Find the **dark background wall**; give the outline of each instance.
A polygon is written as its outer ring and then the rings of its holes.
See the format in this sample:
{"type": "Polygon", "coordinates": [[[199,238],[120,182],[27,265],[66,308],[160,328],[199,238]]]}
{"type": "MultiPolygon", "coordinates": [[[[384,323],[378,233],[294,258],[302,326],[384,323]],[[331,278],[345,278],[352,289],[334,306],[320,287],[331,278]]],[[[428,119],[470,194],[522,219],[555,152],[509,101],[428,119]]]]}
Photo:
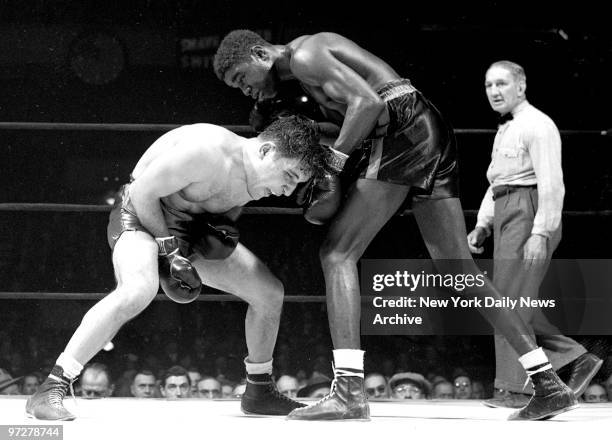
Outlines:
{"type": "MultiPolygon", "coordinates": [[[[246,124],[252,101],[221,83],[212,73],[212,57],[221,38],[233,28],[254,28],[272,42],[285,42],[301,34],[327,30],[343,33],[374,53],[381,55],[432,99],[456,127],[495,129],[495,121],[483,91],[483,73],[491,62],[504,57],[524,64],[528,75],[528,99],[555,119],[561,129],[603,129],[612,127],[607,107],[612,95],[607,85],[611,74],[612,35],[602,11],[595,8],[564,8],[544,2],[435,2],[402,4],[383,3],[365,9],[343,2],[289,5],[285,2],[167,1],[31,1],[0,1],[0,121],[106,122],[246,124]]],[[[0,131],[0,202],[55,202],[102,204],[125,181],[140,155],[162,132],[0,131]]],[[[79,244],[86,244],[97,280],[85,280],[87,291],[105,290],[113,284],[104,238],[105,214],[46,214],[2,212],[0,218],[4,224],[2,268],[7,291],[57,289],[40,276],[25,281],[22,271],[38,271],[40,262],[24,245],[53,257],[45,246],[71,234],[71,252],[85,251],[79,244]],[[88,237],[72,237],[87,232],[88,237]]],[[[566,211],[608,210],[611,200],[610,137],[591,133],[563,135],[563,157],[566,187],[566,211]]],[[[297,239],[309,248],[308,264],[292,266],[293,271],[303,268],[306,276],[318,277],[315,237],[322,237],[320,228],[309,227],[296,217],[249,217],[242,220],[245,237],[261,257],[274,259],[277,246],[287,244],[287,257],[291,259],[290,244],[297,239]],[[250,231],[252,220],[261,220],[268,231],[250,231]]],[[[465,209],[477,209],[486,186],[485,173],[489,160],[493,134],[466,135],[458,134],[461,166],[462,201],[465,209]]],[[[569,257],[605,257],[611,245],[607,232],[595,229],[608,223],[607,219],[582,217],[566,220],[566,235],[560,252],[569,257]]],[[[423,247],[411,217],[398,220],[399,231],[407,238],[403,252],[375,251],[377,256],[423,256],[423,247]]],[[[69,273],[78,270],[81,264],[68,254],[61,262],[69,273]]],[[[380,247],[393,246],[394,229],[378,237],[380,247]]],[[[268,200],[256,205],[295,206],[291,200],[268,200]]],[[[321,292],[321,288],[295,283],[295,292],[321,292]]],[[[79,281],[54,279],[68,289],[79,281]]]]}
{"type": "MultiPolygon", "coordinates": [[[[340,32],[383,58],[433,100],[455,127],[495,129],[495,119],[483,93],[484,72],[490,63],[501,58],[519,62],[527,68],[529,100],[552,117],[561,129],[607,129],[612,127],[609,110],[611,101],[612,37],[607,13],[597,4],[584,1],[564,7],[555,2],[512,1],[424,2],[285,2],[110,0],[0,0],[0,121],[183,123],[246,124],[252,101],[225,86],[212,73],[212,57],[221,38],[233,28],[251,28],[274,43],[284,43],[300,35],[324,31],[340,32]]],[[[161,132],[0,131],[0,202],[37,202],[102,204],[127,179],[134,163],[161,132]]],[[[107,292],[115,285],[105,235],[106,213],[0,212],[0,292],[107,292]]],[[[247,216],[240,221],[243,242],[259,255],[284,282],[288,293],[319,295],[325,292],[316,252],[326,229],[309,225],[298,216],[247,216]]],[[[563,155],[568,211],[609,210],[612,197],[609,135],[563,134],[563,155]]],[[[120,333],[118,343],[139,349],[147,332],[154,335],[184,333],[187,338],[204,333],[215,344],[224,327],[241,327],[245,305],[201,302],[189,307],[158,301],[120,333]]],[[[92,302],[4,300],[0,302],[0,332],[16,341],[30,332],[51,342],[45,352],[55,356],[92,302]]],[[[611,250],[610,217],[582,215],[564,218],[564,238],[556,256],[568,258],[607,258],[611,250]]],[[[485,176],[493,135],[459,135],[463,205],[476,210],[486,187],[485,176]]],[[[374,241],[365,255],[370,258],[415,258],[427,256],[413,218],[396,216],[374,241]]],[[[305,316],[315,320],[316,334],[299,335],[329,344],[324,305],[294,304],[286,308],[280,338],[296,341],[295,326],[307,334],[305,316]]],[[[450,344],[444,357],[448,364],[492,364],[490,339],[462,338],[464,350],[450,344]],[[451,352],[462,352],[457,360],[451,358],[451,352]]],[[[390,355],[418,342],[384,338],[390,355]]],[[[256,205],[295,206],[291,200],[268,200],[256,205]]],[[[382,348],[375,336],[363,343],[369,352],[382,348]]],[[[236,353],[244,347],[240,328],[234,334],[236,353]]],[[[467,216],[468,228],[475,219],[467,216]]],[[[438,342],[427,338],[425,344],[438,342]]]]}

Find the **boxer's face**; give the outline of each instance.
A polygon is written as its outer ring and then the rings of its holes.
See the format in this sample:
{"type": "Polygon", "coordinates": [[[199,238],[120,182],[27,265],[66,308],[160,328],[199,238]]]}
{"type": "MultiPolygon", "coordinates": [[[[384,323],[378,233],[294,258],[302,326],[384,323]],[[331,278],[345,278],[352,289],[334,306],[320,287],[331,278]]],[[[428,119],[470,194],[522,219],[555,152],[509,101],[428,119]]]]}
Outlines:
{"type": "Polygon", "coordinates": [[[501,66],[493,66],[487,71],[485,79],[485,88],[488,100],[493,110],[503,115],[510,112],[521,102],[525,99],[525,83],[516,79],[509,70],[501,66]]]}
{"type": "Polygon", "coordinates": [[[275,146],[271,143],[265,142],[260,147],[259,156],[255,168],[257,173],[248,188],[250,193],[255,200],[272,195],[279,196],[283,195],[288,196],[292,194],[298,184],[307,181],[310,177],[310,173],[305,169],[301,160],[297,158],[291,158],[283,156],[277,153],[275,146]]]}
{"type": "Polygon", "coordinates": [[[254,50],[248,61],[237,64],[225,73],[224,81],[228,86],[240,89],[244,95],[249,96],[258,101],[276,96],[276,79],[272,63],[265,50],[260,47],[255,47],[261,50],[254,50]]]}

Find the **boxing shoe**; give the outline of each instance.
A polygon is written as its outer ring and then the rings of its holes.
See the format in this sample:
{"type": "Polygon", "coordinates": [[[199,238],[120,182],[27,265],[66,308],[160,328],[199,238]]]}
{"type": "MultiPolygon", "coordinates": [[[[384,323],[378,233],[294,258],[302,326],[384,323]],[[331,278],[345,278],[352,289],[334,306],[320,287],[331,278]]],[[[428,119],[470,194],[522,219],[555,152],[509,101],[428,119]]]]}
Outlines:
{"type": "Polygon", "coordinates": [[[501,389],[496,389],[494,397],[481,401],[485,406],[493,408],[514,408],[518,409],[526,406],[530,400],[530,396],[525,394],[513,392],[501,389]]]}
{"type": "Polygon", "coordinates": [[[26,407],[26,414],[31,417],[41,420],[66,421],[74,420],[76,417],[65,408],[63,404],[63,400],[66,395],[69,388],[72,389],[72,382],[63,375],[63,371],[61,367],[56,365],[53,369],[50,376],[44,381],[36,392],[27,400],[26,407]]]}
{"type": "Polygon", "coordinates": [[[241,399],[241,409],[243,413],[251,415],[288,415],[292,410],[306,406],[289,398],[278,391],[270,375],[268,374],[253,374],[247,376],[247,382],[245,391],[241,399]]]}
{"type": "Polygon", "coordinates": [[[566,386],[552,369],[548,369],[532,375],[531,378],[534,390],[534,394],[526,406],[510,415],[509,420],[544,420],[578,407],[578,401],[572,390],[566,386]]]}
{"type": "Polygon", "coordinates": [[[289,420],[349,420],[370,421],[369,408],[364,387],[363,371],[360,377],[350,373],[345,375],[343,369],[334,369],[335,376],[331,386],[330,393],[322,399],[312,405],[292,411],[287,418],[289,420]]]}
{"type": "Polygon", "coordinates": [[[580,397],[584,392],[593,378],[597,373],[603,364],[603,360],[591,353],[587,352],[580,356],[571,363],[566,366],[569,370],[570,376],[567,382],[568,387],[573,391],[576,397],[580,397]]]}

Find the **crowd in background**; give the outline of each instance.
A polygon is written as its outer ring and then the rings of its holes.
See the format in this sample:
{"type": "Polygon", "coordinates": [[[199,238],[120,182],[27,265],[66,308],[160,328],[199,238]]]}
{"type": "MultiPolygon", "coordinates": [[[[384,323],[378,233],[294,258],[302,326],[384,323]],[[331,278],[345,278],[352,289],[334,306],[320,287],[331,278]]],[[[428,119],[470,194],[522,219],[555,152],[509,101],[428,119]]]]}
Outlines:
{"type": "MultiPolygon", "coordinates": [[[[245,305],[236,303],[209,302],[185,306],[156,301],[148,311],[122,329],[113,341],[114,348],[101,352],[88,364],[74,387],[76,394],[87,398],[104,397],[202,398],[238,398],[244,390],[246,347],[243,328],[245,305]],[[172,308],[186,312],[172,317],[172,308]],[[168,327],[168,318],[177,325],[168,327]]],[[[493,389],[494,365],[492,336],[362,336],[362,344],[365,351],[366,391],[370,399],[480,399],[492,397],[493,389]]],[[[76,319],[62,328],[41,325],[41,313],[54,310],[69,316],[65,302],[38,302],[35,309],[31,304],[13,302],[0,316],[0,394],[31,394],[47,375],[73,330],[83,306],[92,305],[86,301],[73,310],[76,319]]],[[[279,390],[291,397],[318,398],[329,391],[333,374],[331,356],[332,349],[324,304],[286,304],[274,355],[274,376],[279,390]]],[[[585,402],[612,402],[612,357],[606,337],[581,337],[580,341],[605,360],[604,365],[583,396],[585,402]]]]}

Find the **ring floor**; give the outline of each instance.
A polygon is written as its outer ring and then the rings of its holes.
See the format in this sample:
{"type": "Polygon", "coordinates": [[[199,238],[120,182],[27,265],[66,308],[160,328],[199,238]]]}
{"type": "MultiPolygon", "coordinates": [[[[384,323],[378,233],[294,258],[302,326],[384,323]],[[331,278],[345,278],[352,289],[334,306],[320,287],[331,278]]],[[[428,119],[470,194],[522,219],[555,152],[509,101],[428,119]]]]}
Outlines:
{"type": "Polygon", "coordinates": [[[281,417],[258,417],[242,415],[238,400],[219,400],[187,399],[171,401],[160,399],[112,398],[93,400],[67,398],[64,405],[79,418],[70,422],[43,422],[25,417],[25,396],[0,396],[0,425],[63,425],[63,440],[59,443],[80,445],[103,444],[108,446],[161,444],[173,446],[187,444],[208,445],[212,440],[215,444],[272,446],[281,445],[360,445],[377,446],[401,444],[468,445],[576,445],[591,440],[606,443],[612,428],[612,403],[598,404],[583,404],[577,409],[560,415],[548,421],[530,422],[505,421],[512,409],[489,409],[477,401],[428,401],[370,402],[371,422],[319,422],[288,421],[281,417]]]}

